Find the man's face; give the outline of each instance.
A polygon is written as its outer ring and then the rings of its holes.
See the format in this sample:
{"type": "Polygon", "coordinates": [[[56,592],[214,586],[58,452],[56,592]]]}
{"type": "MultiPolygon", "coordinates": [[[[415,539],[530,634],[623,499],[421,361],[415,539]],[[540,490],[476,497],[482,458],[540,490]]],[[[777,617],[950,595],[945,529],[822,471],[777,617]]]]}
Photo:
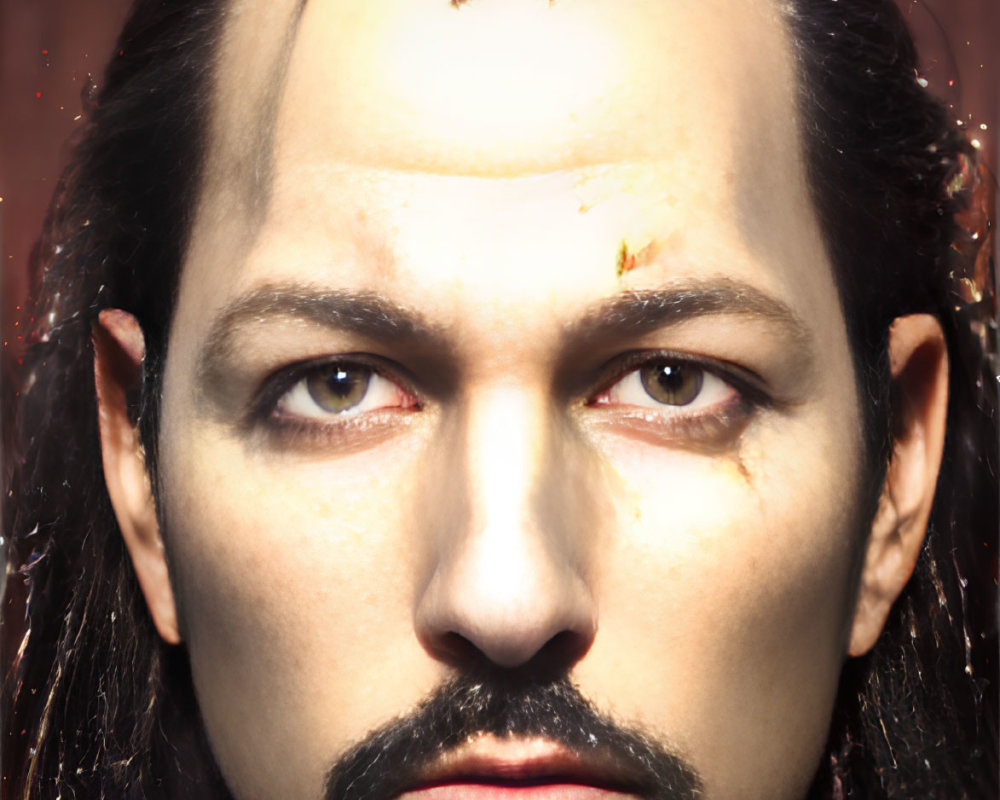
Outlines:
{"type": "MultiPolygon", "coordinates": [[[[479,0],[456,10],[445,0],[313,0],[294,29],[292,4],[236,2],[221,44],[212,147],[170,339],[161,430],[161,502],[174,594],[208,735],[227,781],[239,798],[318,798],[332,763],[370,731],[412,710],[451,678],[491,668],[522,676],[544,669],[565,676],[603,715],[655,738],[699,773],[707,799],[801,797],[820,759],[851,622],[855,568],[863,539],[856,528],[859,417],[845,328],[804,176],[790,44],[772,3],[479,0]]],[[[467,766],[516,762],[526,746],[544,754],[551,743],[490,737],[474,742],[467,766]]]]}

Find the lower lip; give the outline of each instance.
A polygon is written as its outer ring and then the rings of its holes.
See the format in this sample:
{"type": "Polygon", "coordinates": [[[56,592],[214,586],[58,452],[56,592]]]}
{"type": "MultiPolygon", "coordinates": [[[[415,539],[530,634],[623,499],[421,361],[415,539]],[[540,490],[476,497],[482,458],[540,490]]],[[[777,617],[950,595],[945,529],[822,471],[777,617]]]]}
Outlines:
{"type": "Polygon", "coordinates": [[[563,783],[522,786],[508,786],[477,783],[448,783],[419,789],[404,793],[396,800],[623,800],[636,796],[588,785],[563,783]]]}

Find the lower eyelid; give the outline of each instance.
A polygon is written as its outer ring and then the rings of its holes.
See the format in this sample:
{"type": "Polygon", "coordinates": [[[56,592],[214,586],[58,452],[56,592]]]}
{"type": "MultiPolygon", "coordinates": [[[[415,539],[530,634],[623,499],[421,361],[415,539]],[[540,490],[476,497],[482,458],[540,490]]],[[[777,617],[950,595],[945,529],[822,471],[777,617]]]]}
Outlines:
{"type": "Polygon", "coordinates": [[[320,452],[323,458],[343,457],[375,447],[392,440],[418,421],[418,415],[402,412],[397,408],[382,408],[370,412],[353,414],[327,420],[319,420],[290,415],[273,417],[261,431],[263,437],[256,442],[266,442],[269,451],[299,453],[320,452]]]}
{"type": "Polygon", "coordinates": [[[760,410],[755,404],[747,400],[734,390],[730,398],[719,403],[689,412],[679,406],[675,413],[664,413],[655,409],[639,406],[617,406],[612,404],[594,407],[592,415],[587,415],[586,423],[594,432],[612,435],[615,439],[625,438],[653,446],[697,452],[708,455],[714,455],[730,452],[760,410]]]}

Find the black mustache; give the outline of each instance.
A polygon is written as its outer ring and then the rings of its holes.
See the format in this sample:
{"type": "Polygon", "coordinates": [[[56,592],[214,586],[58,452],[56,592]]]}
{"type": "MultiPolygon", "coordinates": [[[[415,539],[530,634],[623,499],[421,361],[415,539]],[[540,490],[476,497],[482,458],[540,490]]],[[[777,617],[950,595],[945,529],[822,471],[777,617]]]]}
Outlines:
{"type": "Polygon", "coordinates": [[[417,784],[421,772],[438,756],[478,735],[491,734],[497,737],[544,738],[563,745],[585,759],[588,752],[608,753],[635,779],[632,791],[649,800],[693,800],[700,795],[701,783],[694,770],[681,759],[643,733],[623,727],[598,713],[565,676],[554,680],[523,679],[513,674],[492,674],[479,676],[465,675],[444,684],[412,713],[374,731],[348,752],[333,767],[327,777],[325,800],[388,800],[417,784]]]}

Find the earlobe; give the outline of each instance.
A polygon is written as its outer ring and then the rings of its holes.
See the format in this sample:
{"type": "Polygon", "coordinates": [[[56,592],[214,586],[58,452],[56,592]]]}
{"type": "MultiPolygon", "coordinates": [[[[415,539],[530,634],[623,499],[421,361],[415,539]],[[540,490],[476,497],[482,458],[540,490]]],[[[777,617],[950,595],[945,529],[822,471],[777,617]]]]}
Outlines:
{"type": "Polygon", "coordinates": [[[142,364],[145,351],[141,327],[133,315],[118,309],[109,309],[101,312],[98,323],[93,330],[95,380],[103,467],[108,493],[136,574],[154,622],[162,638],[172,645],[180,642],[176,611],[150,480],[138,430],[130,414],[129,397],[141,384],[142,364]]]}
{"type": "Polygon", "coordinates": [[[849,655],[858,656],[868,651],[878,639],[890,610],[912,573],[922,547],[933,501],[945,436],[948,395],[948,363],[946,343],[938,320],[931,315],[919,314],[897,318],[890,329],[889,356],[895,392],[893,449],[877,513],[872,525],[863,566],[848,648],[849,655]]]}

